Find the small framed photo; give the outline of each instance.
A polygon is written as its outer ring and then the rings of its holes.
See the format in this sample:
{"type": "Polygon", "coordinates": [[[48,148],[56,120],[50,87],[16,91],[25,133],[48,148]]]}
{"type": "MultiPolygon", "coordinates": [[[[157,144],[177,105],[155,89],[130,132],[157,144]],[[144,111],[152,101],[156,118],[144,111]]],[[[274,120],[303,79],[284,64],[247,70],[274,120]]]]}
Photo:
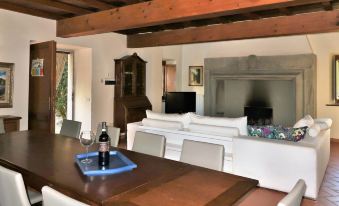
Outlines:
{"type": "Polygon", "coordinates": [[[13,97],[12,98],[13,92],[13,72],[14,64],[12,63],[4,63],[0,62],[0,108],[9,108],[13,107],[12,101],[13,97]]]}
{"type": "Polygon", "coordinates": [[[189,86],[203,86],[203,66],[189,66],[189,86]]]}

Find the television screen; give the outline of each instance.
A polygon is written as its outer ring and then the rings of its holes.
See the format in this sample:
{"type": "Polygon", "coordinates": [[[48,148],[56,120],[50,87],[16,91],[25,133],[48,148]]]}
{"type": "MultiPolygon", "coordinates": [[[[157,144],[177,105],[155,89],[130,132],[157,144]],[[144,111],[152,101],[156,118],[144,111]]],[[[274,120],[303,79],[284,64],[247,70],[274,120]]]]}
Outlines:
{"type": "Polygon", "coordinates": [[[196,112],[196,93],[194,92],[167,92],[165,95],[165,113],[179,113],[196,112]]]}

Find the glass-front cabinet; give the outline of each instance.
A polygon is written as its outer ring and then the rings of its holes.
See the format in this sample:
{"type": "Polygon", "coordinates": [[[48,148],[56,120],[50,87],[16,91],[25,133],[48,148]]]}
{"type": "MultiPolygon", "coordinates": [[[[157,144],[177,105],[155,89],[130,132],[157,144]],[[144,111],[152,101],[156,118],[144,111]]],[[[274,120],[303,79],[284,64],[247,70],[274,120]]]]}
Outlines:
{"type": "Polygon", "coordinates": [[[151,109],[152,105],[146,96],[146,64],[147,62],[142,59],[135,53],[133,55],[129,55],[124,57],[120,59],[115,59],[115,75],[116,83],[114,91],[114,125],[120,128],[123,133],[126,128],[126,124],[130,122],[140,121],[146,116],[145,113],[146,109],[151,109]]]}
{"type": "Polygon", "coordinates": [[[141,96],[145,95],[146,67],[146,62],[140,58],[140,57],[135,54],[132,55],[123,57],[123,58],[115,60],[116,64],[116,68],[115,75],[116,73],[117,86],[119,87],[120,91],[116,91],[118,92],[120,97],[129,96],[141,96]]]}

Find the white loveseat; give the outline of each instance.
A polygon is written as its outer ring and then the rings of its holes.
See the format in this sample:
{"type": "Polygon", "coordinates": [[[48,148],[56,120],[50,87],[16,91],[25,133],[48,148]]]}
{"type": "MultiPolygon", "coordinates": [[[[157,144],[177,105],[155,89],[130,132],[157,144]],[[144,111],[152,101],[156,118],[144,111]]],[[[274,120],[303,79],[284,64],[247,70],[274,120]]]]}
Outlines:
{"type": "MultiPolygon", "coordinates": [[[[308,135],[302,140],[298,142],[293,142],[281,140],[274,140],[247,136],[243,134],[244,130],[243,119],[235,119],[235,127],[230,127],[228,120],[226,122],[227,126],[222,129],[218,126],[214,127],[204,127],[203,122],[204,118],[198,119],[199,124],[195,124],[195,127],[189,127],[194,124],[187,116],[183,117],[176,116],[168,117],[158,116],[153,113],[148,112],[148,117],[159,118],[160,122],[144,119],[144,124],[140,122],[131,123],[127,125],[127,149],[131,149],[133,144],[135,131],[142,131],[166,136],[166,145],[165,158],[176,160],[180,158],[182,144],[184,139],[206,142],[224,145],[225,149],[224,164],[223,171],[234,174],[251,178],[258,180],[261,187],[273,189],[286,192],[290,191],[293,186],[300,178],[305,180],[307,187],[305,195],[310,198],[316,199],[322,181],[328,164],[330,152],[330,129],[323,129],[316,138],[308,135]],[[166,124],[170,120],[179,120],[183,125],[166,124]]],[[[214,120],[205,123],[211,124],[214,120]]]]}

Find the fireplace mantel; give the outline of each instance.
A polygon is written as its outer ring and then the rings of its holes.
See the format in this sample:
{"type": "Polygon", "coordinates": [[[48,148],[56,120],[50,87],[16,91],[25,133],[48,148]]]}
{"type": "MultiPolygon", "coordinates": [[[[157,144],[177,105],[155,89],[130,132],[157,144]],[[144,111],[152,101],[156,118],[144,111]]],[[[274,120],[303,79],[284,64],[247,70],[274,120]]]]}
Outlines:
{"type": "Polygon", "coordinates": [[[316,116],[316,56],[313,54],[302,54],[298,55],[272,56],[257,56],[253,55],[245,57],[205,58],[205,71],[204,75],[205,79],[205,94],[204,107],[205,115],[218,116],[215,110],[217,95],[216,93],[218,80],[290,80],[295,81],[296,89],[296,118],[298,119],[307,114],[314,116],[316,116]]]}

